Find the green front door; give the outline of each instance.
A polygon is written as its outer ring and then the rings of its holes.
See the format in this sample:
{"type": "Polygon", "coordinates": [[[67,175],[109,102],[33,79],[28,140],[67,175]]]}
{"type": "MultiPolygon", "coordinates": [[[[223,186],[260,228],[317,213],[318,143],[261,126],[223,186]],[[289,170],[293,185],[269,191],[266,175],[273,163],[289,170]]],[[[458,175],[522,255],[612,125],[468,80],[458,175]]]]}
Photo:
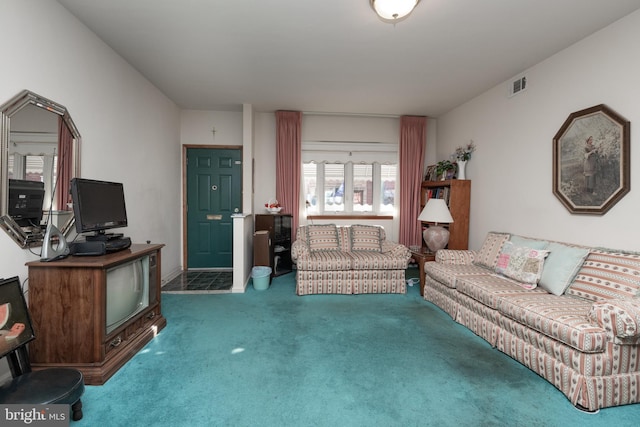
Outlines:
{"type": "Polygon", "coordinates": [[[238,149],[187,148],[187,268],[232,268],[233,225],[231,215],[242,212],[242,151],[238,149]]]}

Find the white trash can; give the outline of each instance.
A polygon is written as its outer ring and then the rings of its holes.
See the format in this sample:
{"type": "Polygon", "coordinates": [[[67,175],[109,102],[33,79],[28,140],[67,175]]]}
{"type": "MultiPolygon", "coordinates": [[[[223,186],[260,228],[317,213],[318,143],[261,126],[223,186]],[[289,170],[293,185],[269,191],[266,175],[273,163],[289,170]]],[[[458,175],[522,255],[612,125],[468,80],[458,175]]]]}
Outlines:
{"type": "Polygon", "coordinates": [[[269,287],[270,276],[272,271],[271,267],[263,266],[255,266],[252,270],[252,277],[253,285],[255,290],[267,290],[269,287]]]}

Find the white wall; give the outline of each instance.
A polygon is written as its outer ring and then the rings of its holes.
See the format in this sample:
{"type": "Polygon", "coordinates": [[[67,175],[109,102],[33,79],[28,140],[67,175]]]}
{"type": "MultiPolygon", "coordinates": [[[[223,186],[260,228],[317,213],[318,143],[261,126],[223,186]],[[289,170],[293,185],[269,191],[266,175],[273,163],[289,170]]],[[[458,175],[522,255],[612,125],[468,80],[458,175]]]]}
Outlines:
{"type": "MultiPolygon", "coordinates": [[[[1,0],[0,5],[0,29],[11,36],[3,45],[4,62],[0,69],[0,103],[4,103],[25,88],[64,105],[69,111],[82,136],[81,155],[81,173],[83,177],[124,182],[129,227],[121,230],[135,242],[166,243],[162,256],[163,278],[180,268],[180,188],[179,108],[55,1],[43,0],[1,0]]],[[[0,277],[20,276],[23,280],[27,278],[26,262],[39,259],[37,255],[21,249],[2,231],[0,235],[0,277]]]]}
{"type": "Polygon", "coordinates": [[[275,199],[276,191],[276,130],[275,113],[271,112],[267,113],[254,113],[254,159],[253,196],[254,214],[260,214],[265,213],[264,204],[271,199],[275,199]]]}
{"type": "Polygon", "coordinates": [[[637,42],[640,38],[640,12],[636,12],[526,71],[529,86],[527,90],[511,98],[507,98],[507,81],[473,100],[438,118],[438,158],[445,158],[458,146],[473,139],[478,147],[467,167],[468,176],[472,181],[470,248],[479,248],[488,230],[500,230],[564,241],[632,250],[639,249],[640,229],[636,226],[637,210],[640,205],[637,170],[640,164],[640,151],[634,148],[634,125],[640,122],[640,87],[636,83],[640,70],[640,58],[637,54],[637,42]],[[552,193],[552,140],[570,113],[604,103],[631,122],[631,192],[603,216],[572,215],[552,193]]]}
{"type": "Polygon", "coordinates": [[[365,142],[393,143],[398,144],[400,132],[400,119],[397,117],[387,117],[340,115],[328,115],[306,114],[303,116],[302,129],[302,141],[365,142]]]}
{"type": "Polygon", "coordinates": [[[235,146],[239,146],[243,144],[242,136],[243,118],[242,112],[214,111],[186,110],[181,110],[180,133],[180,138],[181,144],[206,145],[235,146]],[[215,133],[211,132],[215,128],[215,133]]]}
{"type": "Polygon", "coordinates": [[[468,176],[472,181],[470,248],[479,249],[488,230],[500,230],[564,241],[631,250],[640,250],[640,229],[637,225],[637,216],[640,205],[639,181],[640,157],[634,130],[640,121],[640,86],[636,83],[640,72],[640,57],[637,53],[640,36],[640,12],[635,12],[526,71],[529,86],[527,90],[511,98],[507,98],[507,81],[467,103],[438,118],[438,158],[446,158],[458,146],[473,139],[478,147],[467,167],[468,176]],[[552,139],[571,113],[599,104],[605,104],[631,122],[631,191],[603,216],[579,215],[571,214],[552,193],[552,139]]]}

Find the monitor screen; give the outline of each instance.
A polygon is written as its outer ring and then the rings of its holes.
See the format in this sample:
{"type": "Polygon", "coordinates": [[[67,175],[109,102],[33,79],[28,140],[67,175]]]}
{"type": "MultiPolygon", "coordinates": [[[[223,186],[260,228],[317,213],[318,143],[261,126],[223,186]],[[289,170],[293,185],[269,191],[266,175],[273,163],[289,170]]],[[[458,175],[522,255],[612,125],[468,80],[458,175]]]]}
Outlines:
{"type": "Polygon", "coordinates": [[[44,182],[36,181],[9,179],[8,215],[14,219],[19,226],[24,227],[32,226],[39,227],[43,216],[43,208],[45,193],[44,182]]]}
{"type": "Polygon", "coordinates": [[[127,226],[127,218],[124,193],[123,184],[119,183],[78,178],[71,179],[71,189],[76,228],[77,233],[82,233],[94,231],[98,232],[102,232],[107,229],[125,227],[127,226]]]}

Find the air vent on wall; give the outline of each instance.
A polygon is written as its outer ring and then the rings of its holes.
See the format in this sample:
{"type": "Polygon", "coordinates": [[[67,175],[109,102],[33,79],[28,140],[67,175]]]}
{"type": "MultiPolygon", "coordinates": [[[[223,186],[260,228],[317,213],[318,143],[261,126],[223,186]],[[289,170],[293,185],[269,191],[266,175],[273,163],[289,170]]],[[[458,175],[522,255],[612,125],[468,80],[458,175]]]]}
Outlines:
{"type": "Polygon", "coordinates": [[[527,80],[526,76],[522,76],[512,81],[509,86],[509,97],[513,96],[527,89],[527,80]]]}

